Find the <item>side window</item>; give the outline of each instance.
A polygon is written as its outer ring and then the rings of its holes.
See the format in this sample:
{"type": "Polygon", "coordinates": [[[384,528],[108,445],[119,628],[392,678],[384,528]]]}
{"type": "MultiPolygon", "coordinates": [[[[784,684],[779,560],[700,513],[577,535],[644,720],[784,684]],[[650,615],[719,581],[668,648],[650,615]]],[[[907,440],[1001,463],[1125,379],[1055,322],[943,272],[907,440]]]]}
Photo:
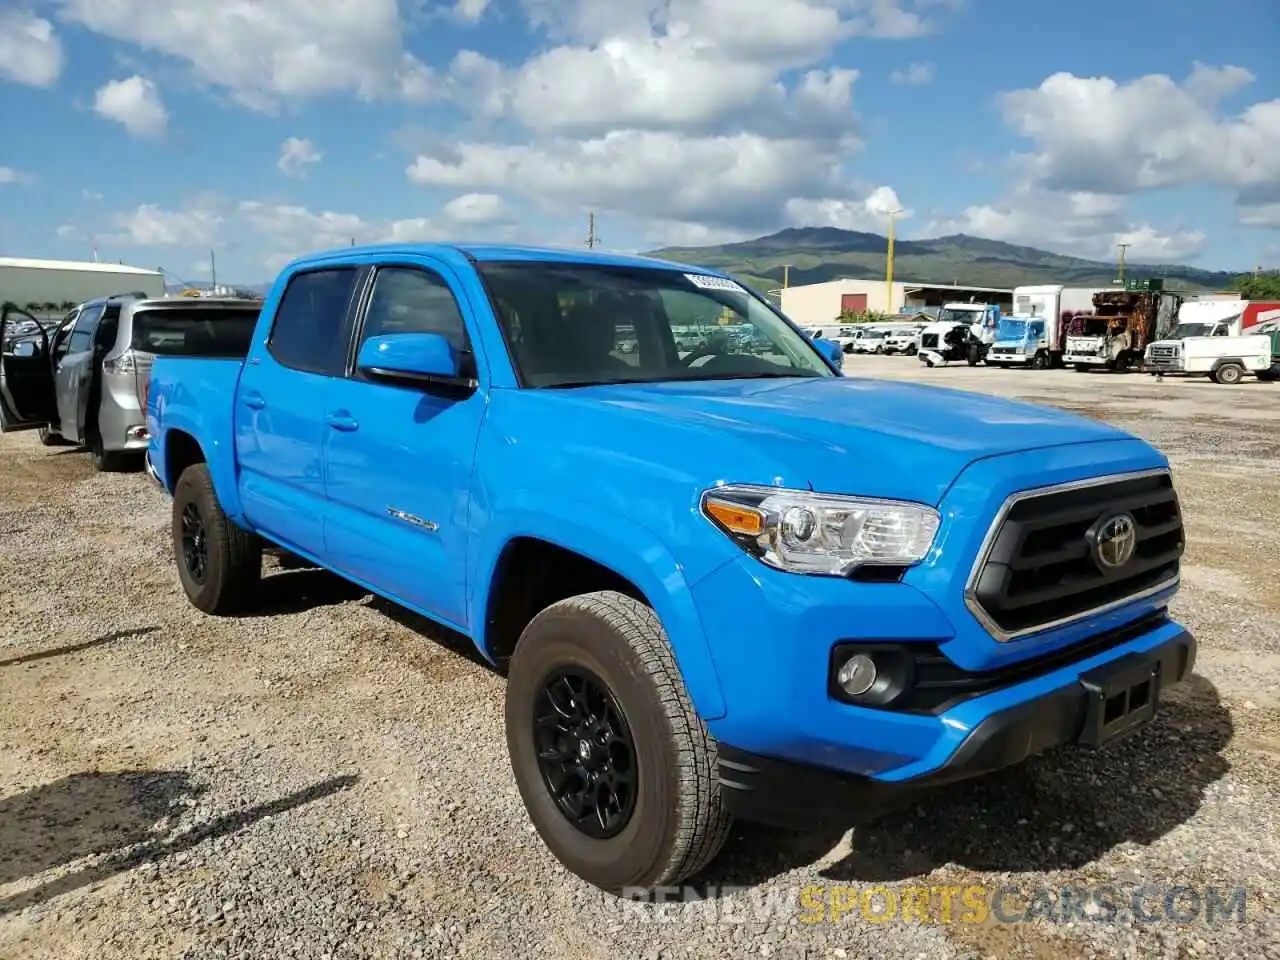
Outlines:
{"type": "Polygon", "coordinates": [[[384,267],[377,270],[363,330],[363,338],[401,333],[437,333],[447,338],[457,352],[465,352],[470,348],[464,321],[455,298],[445,280],[437,274],[421,268],[384,267]]]}
{"type": "Polygon", "coordinates": [[[96,329],[103,312],[103,305],[97,305],[86,309],[81,313],[70,336],[67,351],[73,353],[88,351],[91,347],[96,329]]]}
{"type": "Polygon", "coordinates": [[[344,334],[347,311],[358,272],[353,266],[300,273],[291,278],[278,305],[267,347],[273,357],[284,366],[303,371],[336,376],[346,370],[347,338],[344,334]]]}

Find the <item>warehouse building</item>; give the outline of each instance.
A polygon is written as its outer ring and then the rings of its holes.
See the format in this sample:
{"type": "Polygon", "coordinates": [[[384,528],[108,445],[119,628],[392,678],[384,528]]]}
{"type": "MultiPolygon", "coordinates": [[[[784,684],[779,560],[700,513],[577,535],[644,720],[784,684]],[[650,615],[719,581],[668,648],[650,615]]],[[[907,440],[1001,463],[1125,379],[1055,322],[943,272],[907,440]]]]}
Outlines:
{"type": "Polygon", "coordinates": [[[164,277],[160,271],[108,263],[0,257],[0,302],[11,302],[34,313],[47,314],[62,311],[66,304],[76,304],[93,298],[137,291],[149,296],[163,296],[165,289],[164,277]]]}
{"type": "Polygon", "coordinates": [[[810,327],[829,323],[844,313],[871,311],[890,314],[907,312],[914,308],[940,306],[949,302],[978,302],[999,304],[1003,313],[1012,310],[1012,290],[1008,289],[950,284],[933,284],[895,281],[890,287],[882,280],[844,278],[827,282],[787,287],[781,290],[781,304],[783,312],[800,326],[810,327]]]}

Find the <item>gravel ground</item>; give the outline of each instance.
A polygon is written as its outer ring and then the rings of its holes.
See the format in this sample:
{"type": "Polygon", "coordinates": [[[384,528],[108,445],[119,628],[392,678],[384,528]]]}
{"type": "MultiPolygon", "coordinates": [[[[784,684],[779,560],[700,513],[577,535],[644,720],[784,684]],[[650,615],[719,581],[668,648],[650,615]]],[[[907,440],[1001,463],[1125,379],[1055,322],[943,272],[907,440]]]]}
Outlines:
{"type": "Polygon", "coordinates": [[[743,826],[704,879],[712,898],[686,906],[631,905],[603,896],[561,870],[533,834],[508,769],[501,722],[503,683],[454,638],[319,571],[271,570],[270,606],[252,618],[216,620],[198,615],[182,598],[168,554],[168,502],[140,475],[94,476],[84,453],[39,447],[30,434],[0,437],[0,959],[40,958],[677,957],[1201,957],[1280,958],[1276,895],[1264,878],[1280,876],[1277,788],[1280,595],[1274,583],[1275,520],[1280,514],[1280,386],[1193,383],[1129,377],[923,367],[908,358],[854,358],[850,369],[1026,397],[1112,421],[1157,443],[1171,455],[1190,527],[1184,586],[1174,608],[1202,642],[1196,677],[1168,693],[1157,723],[1102,756],[1063,751],[976,784],[950,789],[881,823],[844,835],[799,835],[743,826]],[[808,923],[827,904],[869,888],[1017,887],[1004,912],[1031,903],[1036,920],[945,923],[939,890],[929,922],[867,919],[855,908],[836,923],[808,923]],[[1175,923],[1165,913],[1169,886],[1187,886],[1169,904],[1187,921],[1197,895],[1246,887],[1245,917],[1175,923]],[[1062,905],[1035,892],[1107,884],[1122,909],[1061,917],[1062,905]],[[1132,915],[1129,895],[1146,884],[1148,920],[1132,915]]]}

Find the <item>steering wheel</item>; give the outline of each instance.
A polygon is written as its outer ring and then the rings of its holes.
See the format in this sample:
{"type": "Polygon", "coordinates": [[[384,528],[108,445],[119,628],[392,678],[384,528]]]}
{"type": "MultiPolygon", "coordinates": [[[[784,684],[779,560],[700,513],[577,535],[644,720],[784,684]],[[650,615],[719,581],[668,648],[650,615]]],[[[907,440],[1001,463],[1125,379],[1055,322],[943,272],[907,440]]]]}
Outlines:
{"type": "Polygon", "coordinates": [[[727,334],[717,331],[708,335],[699,346],[684,358],[679,361],[681,365],[687,368],[692,367],[693,363],[706,357],[725,355],[730,352],[731,345],[727,334]]]}

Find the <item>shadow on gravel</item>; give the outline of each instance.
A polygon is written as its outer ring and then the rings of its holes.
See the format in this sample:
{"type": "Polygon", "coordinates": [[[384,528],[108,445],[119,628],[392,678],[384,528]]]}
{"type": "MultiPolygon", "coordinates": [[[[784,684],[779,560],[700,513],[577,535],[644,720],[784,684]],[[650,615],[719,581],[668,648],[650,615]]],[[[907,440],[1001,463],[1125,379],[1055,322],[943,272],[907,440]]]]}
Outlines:
{"type": "Polygon", "coordinates": [[[1157,720],[1141,733],[1096,752],[1068,748],[1038,757],[1021,766],[966,783],[949,786],[892,815],[854,831],[852,854],[821,872],[826,879],[838,881],[890,882],[918,876],[948,862],[978,871],[1019,872],[1080,869],[1126,841],[1149,845],[1188,820],[1200,809],[1204,789],[1224,775],[1230,766],[1221,753],[1232,737],[1234,725],[1213,684],[1195,675],[1167,694],[1157,720]]]}
{"type": "Polygon", "coordinates": [[[146,863],[189,850],[205,841],[236,833],[260,821],[351,788],[359,780],[355,774],[333,777],[273,801],[227,813],[177,834],[166,836],[175,801],[202,793],[185,773],[168,771],[134,771],[130,772],[79,774],[0,800],[0,886],[93,855],[106,854],[100,862],[49,881],[30,890],[0,900],[0,916],[30,907],[75,890],[98,883],[146,863]]]}
{"type": "Polygon", "coordinates": [[[239,615],[248,618],[267,617],[301,612],[312,609],[340,604],[367,596],[369,591],[326,570],[313,567],[294,566],[263,577],[259,590],[260,602],[239,615]]]}
{"type": "MultiPolygon", "coordinates": [[[[0,661],[0,668],[30,663],[85,651],[96,647],[108,645],[119,640],[148,635],[157,631],[160,627],[150,626],[115,631],[92,640],[22,655],[0,661]]],[[[0,847],[0,856],[3,856],[4,847],[0,847]]],[[[0,876],[4,875],[2,869],[0,869],[0,876]]],[[[0,827],[4,826],[0,821],[0,827]]]]}
{"type": "Polygon", "coordinates": [[[383,598],[375,596],[371,602],[370,607],[440,648],[491,672],[502,673],[479,653],[473,641],[461,634],[383,598]]]}

